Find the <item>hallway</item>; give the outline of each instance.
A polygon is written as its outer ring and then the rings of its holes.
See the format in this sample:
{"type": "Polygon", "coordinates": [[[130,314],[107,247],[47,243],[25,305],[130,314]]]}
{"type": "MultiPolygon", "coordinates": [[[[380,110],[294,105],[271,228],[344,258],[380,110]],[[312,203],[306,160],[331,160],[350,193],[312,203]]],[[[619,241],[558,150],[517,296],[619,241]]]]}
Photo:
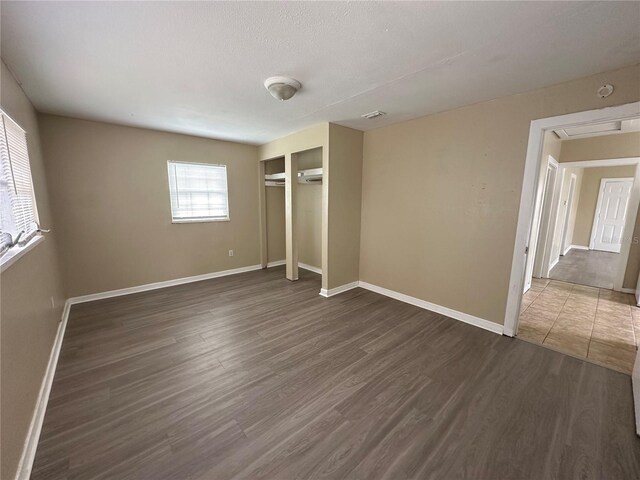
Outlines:
{"type": "Polygon", "coordinates": [[[580,250],[572,249],[565,255],[560,257],[559,261],[550,272],[549,277],[554,280],[558,280],[566,282],[606,289],[613,289],[617,266],[617,264],[620,254],[593,250],[580,250]]]}

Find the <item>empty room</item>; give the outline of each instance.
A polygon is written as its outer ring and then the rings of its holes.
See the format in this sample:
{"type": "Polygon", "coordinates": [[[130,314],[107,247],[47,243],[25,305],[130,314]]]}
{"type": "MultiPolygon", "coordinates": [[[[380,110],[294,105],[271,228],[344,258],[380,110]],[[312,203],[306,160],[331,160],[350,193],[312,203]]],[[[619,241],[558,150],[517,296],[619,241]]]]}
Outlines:
{"type": "Polygon", "coordinates": [[[2,1],[0,8],[0,478],[10,480],[421,479],[640,479],[640,135],[640,2],[264,2],[2,1]]]}

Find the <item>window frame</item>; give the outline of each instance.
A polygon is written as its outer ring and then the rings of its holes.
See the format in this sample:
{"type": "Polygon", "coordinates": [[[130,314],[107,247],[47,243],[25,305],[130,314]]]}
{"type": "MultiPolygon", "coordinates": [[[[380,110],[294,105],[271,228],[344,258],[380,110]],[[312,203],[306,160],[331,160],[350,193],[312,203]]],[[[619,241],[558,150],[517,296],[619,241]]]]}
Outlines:
{"type": "MultiPolygon", "coordinates": [[[[38,230],[27,243],[20,245],[15,245],[2,253],[0,253],[0,273],[3,273],[23,256],[45,240],[44,235],[38,230]]],[[[4,116],[15,124],[19,128],[21,129],[25,136],[26,149],[29,165],[31,168],[31,159],[29,145],[29,135],[19,122],[16,121],[13,116],[8,113],[1,105],[0,107],[0,115],[4,116]]],[[[34,217],[37,225],[39,221],[39,214],[32,171],[30,167],[31,195],[33,206],[34,217]]],[[[5,131],[0,133],[5,136],[5,131]]]]}
{"type": "Polygon", "coordinates": [[[196,162],[173,160],[167,160],[167,169],[169,193],[169,199],[171,218],[171,224],[178,224],[210,223],[215,222],[229,222],[231,215],[230,210],[228,178],[228,168],[226,164],[220,164],[200,162],[196,162]],[[200,217],[178,218],[174,217],[174,204],[172,194],[172,175],[171,170],[172,164],[180,164],[201,166],[210,167],[220,167],[224,168],[225,188],[227,204],[227,217],[200,217]]]}

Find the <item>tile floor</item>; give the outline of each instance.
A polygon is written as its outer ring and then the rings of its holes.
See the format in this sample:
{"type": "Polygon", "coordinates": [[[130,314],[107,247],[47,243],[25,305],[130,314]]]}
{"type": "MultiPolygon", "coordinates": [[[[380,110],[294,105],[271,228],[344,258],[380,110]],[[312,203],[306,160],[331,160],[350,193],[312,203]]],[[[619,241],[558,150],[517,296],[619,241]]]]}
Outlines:
{"type": "Polygon", "coordinates": [[[586,285],[608,289],[613,289],[615,276],[617,272],[617,264],[620,254],[615,253],[591,250],[578,250],[572,249],[565,255],[560,257],[559,261],[549,273],[551,279],[564,281],[582,285],[586,285]]]}
{"type": "Polygon", "coordinates": [[[530,289],[523,297],[517,336],[522,339],[547,346],[555,350],[575,356],[587,359],[625,373],[631,373],[635,356],[640,340],[640,308],[635,307],[634,296],[610,290],[580,285],[554,280],[534,278],[530,289]]]}

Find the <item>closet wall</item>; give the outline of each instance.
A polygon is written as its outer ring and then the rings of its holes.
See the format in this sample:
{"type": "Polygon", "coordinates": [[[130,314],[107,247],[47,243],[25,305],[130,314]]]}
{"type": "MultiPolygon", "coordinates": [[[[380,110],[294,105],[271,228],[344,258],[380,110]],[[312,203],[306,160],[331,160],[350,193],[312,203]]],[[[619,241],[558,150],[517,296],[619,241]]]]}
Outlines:
{"type": "MultiPolygon", "coordinates": [[[[305,264],[320,269],[322,268],[322,251],[321,247],[322,233],[322,183],[315,184],[298,184],[296,219],[298,239],[298,250],[299,264],[305,264]]],[[[316,148],[298,154],[298,169],[301,170],[322,167],[322,148],[316,148]]]]}
{"type": "MultiPolygon", "coordinates": [[[[286,256],[285,249],[285,189],[282,187],[266,187],[265,191],[266,215],[267,243],[267,262],[270,263],[284,260],[286,256]]],[[[265,170],[265,174],[270,174],[284,172],[284,159],[280,158],[264,162],[265,170]]]]}

